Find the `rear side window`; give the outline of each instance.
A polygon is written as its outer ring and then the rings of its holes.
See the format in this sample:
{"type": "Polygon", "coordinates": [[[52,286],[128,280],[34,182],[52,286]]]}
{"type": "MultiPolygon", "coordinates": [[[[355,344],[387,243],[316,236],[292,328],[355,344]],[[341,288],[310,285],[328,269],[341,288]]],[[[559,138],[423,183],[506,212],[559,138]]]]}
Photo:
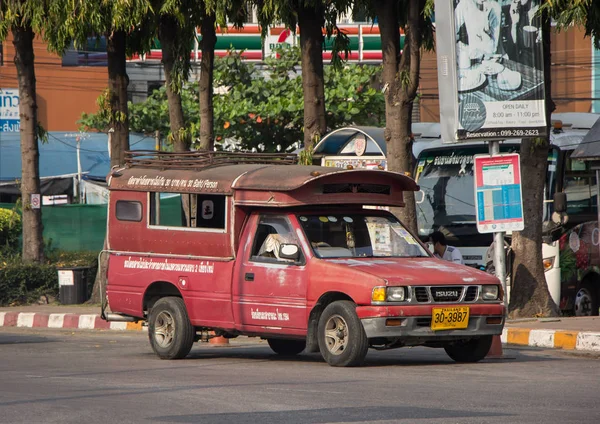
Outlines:
{"type": "Polygon", "coordinates": [[[164,193],[150,193],[150,226],[177,227],[202,228],[212,230],[220,230],[225,229],[226,213],[226,196],[222,195],[196,194],[164,193]]]}
{"type": "Polygon", "coordinates": [[[142,219],[142,203],[135,201],[128,201],[120,200],[116,202],[116,218],[121,221],[131,221],[140,222],[142,219]]]}

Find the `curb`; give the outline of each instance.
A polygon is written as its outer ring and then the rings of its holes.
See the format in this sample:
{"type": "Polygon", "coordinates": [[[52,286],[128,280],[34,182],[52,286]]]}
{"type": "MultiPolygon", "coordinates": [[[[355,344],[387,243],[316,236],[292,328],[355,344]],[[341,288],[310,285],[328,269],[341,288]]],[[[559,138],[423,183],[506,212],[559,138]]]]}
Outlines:
{"type": "Polygon", "coordinates": [[[540,329],[532,329],[513,327],[505,328],[501,336],[501,340],[503,344],[528,346],[535,347],[582,351],[593,351],[600,352],[600,332],[588,332],[540,329]]]}
{"type": "MultiPolygon", "coordinates": [[[[44,328],[63,329],[98,330],[137,331],[147,331],[147,326],[143,326],[143,321],[133,322],[106,322],[97,314],[87,314],[55,313],[51,314],[39,313],[11,312],[0,312],[0,327],[44,328]]],[[[568,350],[600,352],[600,332],[588,332],[523,328],[515,327],[505,327],[501,336],[502,345],[515,345],[568,350]]]]}
{"type": "Polygon", "coordinates": [[[95,329],[102,330],[117,330],[124,331],[128,330],[137,331],[147,331],[147,327],[142,325],[143,321],[133,322],[108,322],[104,320],[97,314],[81,314],[59,313],[50,314],[38,313],[10,312],[0,312],[0,327],[48,328],[61,329],[80,329],[91,330],[95,329]]]}

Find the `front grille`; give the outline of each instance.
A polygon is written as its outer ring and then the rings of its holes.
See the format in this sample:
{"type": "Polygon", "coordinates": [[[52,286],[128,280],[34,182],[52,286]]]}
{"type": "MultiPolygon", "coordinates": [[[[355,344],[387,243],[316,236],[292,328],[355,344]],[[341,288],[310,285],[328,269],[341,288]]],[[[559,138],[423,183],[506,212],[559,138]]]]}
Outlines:
{"type": "Polygon", "coordinates": [[[429,302],[429,296],[426,287],[415,287],[415,297],[416,301],[421,303],[425,303],[429,302]]]}
{"type": "Polygon", "coordinates": [[[455,302],[459,300],[462,294],[463,288],[462,286],[441,286],[437,287],[431,287],[430,289],[433,301],[436,302],[455,302]]]}
{"type": "Polygon", "coordinates": [[[477,298],[478,293],[478,289],[477,286],[469,286],[467,289],[466,294],[464,300],[466,302],[474,302],[477,298]]]}

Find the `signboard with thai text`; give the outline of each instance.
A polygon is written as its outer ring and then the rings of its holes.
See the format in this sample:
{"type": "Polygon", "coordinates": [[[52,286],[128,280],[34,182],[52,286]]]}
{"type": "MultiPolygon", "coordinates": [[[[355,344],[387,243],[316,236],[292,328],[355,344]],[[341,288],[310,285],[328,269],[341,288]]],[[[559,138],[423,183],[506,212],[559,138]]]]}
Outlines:
{"type": "Polygon", "coordinates": [[[494,156],[486,155],[478,155],[474,156],[475,176],[475,203],[478,232],[487,233],[511,231],[520,231],[524,229],[523,208],[519,154],[503,154],[494,156]]]}

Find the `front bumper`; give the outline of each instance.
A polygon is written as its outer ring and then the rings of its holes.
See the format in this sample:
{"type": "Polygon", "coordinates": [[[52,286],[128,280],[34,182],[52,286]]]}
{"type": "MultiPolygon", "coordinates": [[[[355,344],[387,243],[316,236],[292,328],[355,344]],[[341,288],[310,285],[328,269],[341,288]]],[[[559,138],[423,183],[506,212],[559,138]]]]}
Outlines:
{"type": "MultiPolygon", "coordinates": [[[[358,307],[357,311],[364,327],[367,338],[385,338],[389,339],[406,338],[415,338],[422,341],[445,340],[501,334],[504,326],[504,306],[499,304],[491,305],[468,305],[470,309],[469,323],[467,329],[441,330],[432,331],[431,326],[431,310],[433,306],[420,306],[411,311],[412,307],[399,307],[395,306],[385,307],[358,307]]],[[[443,305],[450,307],[467,305],[443,305]]]]}

